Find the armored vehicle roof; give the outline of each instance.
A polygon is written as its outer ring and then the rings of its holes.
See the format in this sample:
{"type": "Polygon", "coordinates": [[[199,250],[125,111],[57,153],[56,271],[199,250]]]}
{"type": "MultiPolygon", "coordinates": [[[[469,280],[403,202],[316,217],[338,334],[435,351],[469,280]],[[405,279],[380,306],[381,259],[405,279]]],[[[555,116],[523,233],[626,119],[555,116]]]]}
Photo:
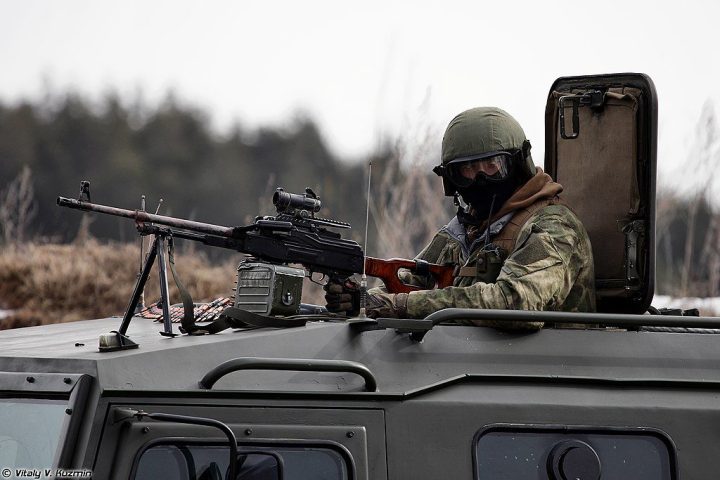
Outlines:
{"type": "MultiPolygon", "coordinates": [[[[620,384],[646,384],[659,382],[713,384],[720,382],[718,336],[713,335],[634,331],[615,329],[544,329],[535,333],[510,333],[488,328],[441,325],[433,328],[420,343],[391,329],[356,332],[349,323],[312,322],[303,327],[283,329],[227,330],[216,335],[167,337],[159,336],[160,324],[135,318],[128,332],[139,349],[114,352],[97,352],[98,336],[115,329],[119,318],[102,319],[1,331],[0,372],[83,373],[94,376],[101,391],[202,391],[198,383],[208,372],[228,360],[248,357],[359,362],[369,369],[377,383],[377,395],[413,396],[460,382],[491,381],[616,382],[620,384]]],[[[363,377],[350,373],[328,373],[285,371],[266,372],[251,369],[223,376],[215,385],[214,390],[251,391],[359,393],[365,389],[363,377]]]]}

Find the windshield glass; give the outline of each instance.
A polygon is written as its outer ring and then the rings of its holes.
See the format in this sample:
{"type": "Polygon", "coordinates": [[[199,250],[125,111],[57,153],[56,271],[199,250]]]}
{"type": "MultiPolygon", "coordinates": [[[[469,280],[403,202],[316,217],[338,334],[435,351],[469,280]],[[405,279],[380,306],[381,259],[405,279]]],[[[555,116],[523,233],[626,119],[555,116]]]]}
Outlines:
{"type": "MultiPolygon", "coordinates": [[[[284,479],[303,480],[348,480],[347,465],[339,453],[328,448],[310,448],[286,446],[240,446],[238,468],[236,480],[262,480],[279,478],[277,462],[272,455],[277,455],[281,460],[284,479]]],[[[180,480],[225,478],[228,467],[228,447],[220,445],[160,444],[145,450],[141,455],[134,478],[136,480],[154,480],[158,478],[171,478],[180,480]]]]}
{"type": "Polygon", "coordinates": [[[4,468],[51,468],[58,445],[62,426],[66,416],[67,400],[31,399],[0,399],[0,464],[4,468]]]}

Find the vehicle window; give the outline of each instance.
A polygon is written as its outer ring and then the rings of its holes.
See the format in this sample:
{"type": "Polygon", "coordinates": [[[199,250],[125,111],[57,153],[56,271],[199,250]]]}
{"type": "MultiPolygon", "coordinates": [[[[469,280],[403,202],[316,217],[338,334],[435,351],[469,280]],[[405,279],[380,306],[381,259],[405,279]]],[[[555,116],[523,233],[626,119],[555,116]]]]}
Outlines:
{"type": "MultiPolygon", "coordinates": [[[[261,480],[277,478],[276,462],[273,456],[261,452],[276,453],[283,460],[283,480],[348,480],[347,466],[341,455],[335,451],[328,448],[281,447],[257,446],[252,447],[242,446],[239,450],[241,464],[238,469],[236,480],[261,480]]],[[[178,444],[157,444],[143,452],[139,458],[134,480],[155,480],[159,478],[186,480],[224,479],[228,468],[228,448],[222,445],[178,444]]]]}
{"type": "Polygon", "coordinates": [[[32,467],[41,469],[53,467],[52,463],[57,449],[63,423],[67,415],[65,411],[67,404],[67,400],[29,399],[0,399],[0,465],[4,468],[21,468],[32,467]]]}
{"type": "Polygon", "coordinates": [[[534,429],[508,428],[485,431],[476,439],[475,450],[476,478],[497,480],[525,478],[548,479],[553,477],[552,468],[587,469],[601,471],[603,480],[675,480],[675,458],[670,441],[656,432],[606,430],[594,431],[575,429],[564,431],[553,431],[549,429],[534,429]],[[563,467],[563,452],[574,451],[566,457],[570,463],[575,461],[575,465],[563,467]]]}

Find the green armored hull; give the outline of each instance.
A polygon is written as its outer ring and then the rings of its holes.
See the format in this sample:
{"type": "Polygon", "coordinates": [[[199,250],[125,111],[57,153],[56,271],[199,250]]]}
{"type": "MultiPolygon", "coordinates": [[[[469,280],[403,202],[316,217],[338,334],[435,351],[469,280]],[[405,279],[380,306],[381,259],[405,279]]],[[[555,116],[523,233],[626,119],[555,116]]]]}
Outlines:
{"type": "MultiPolygon", "coordinates": [[[[720,436],[715,426],[720,419],[717,335],[604,329],[546,329],[534,334],[513,334],[485,328],[437,325],[419,342],[393,329],[361,331],[346,323],[312,323],[300,328],[229,331],[211,336],[161,337],[156,323],[136,318],[130,331],[140,349],[100,354],[95,346],[99,335],[117,326],[117,318],[1,331],[0,386],[3,392],[3,459],[8,469],[61,467],[94,472],[94,478],[199,478],[209,468],[227,471],[228,440],[219,428],[132,416],[138,411],[220,420],[234,432],[241,452],[262,452],[282,458],[284,478],[373,479],[434,478],[573,478],[573,455],[583,459],[582,469],[603,474],[576,478],[639,479],[708,478],[720,469],[720,459],[711,453],[720,436]],[[242,370],[221,373],[215,368],[234,358],[242,370]],[[311,365],[319,361],[318,371],[298,371],[298,364],[311,365]]],[[[246,473],[236,478],[270,478],[246,473]]]]}

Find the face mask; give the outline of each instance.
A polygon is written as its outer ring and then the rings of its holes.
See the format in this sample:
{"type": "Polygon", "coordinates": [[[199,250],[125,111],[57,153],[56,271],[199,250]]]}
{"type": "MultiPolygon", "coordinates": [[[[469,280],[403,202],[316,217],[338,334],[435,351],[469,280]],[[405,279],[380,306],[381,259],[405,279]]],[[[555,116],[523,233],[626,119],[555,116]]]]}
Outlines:
{"type": "Polygon", "coordinates": [[[502,181],[491,181],[481,178],[476,178],[469,187],[462,188],[458,188],[458,192],[464,201],[472,207],[474,220],[479,223],[483,222],[499,211],[502,206],[513,194],[521,185],[519,179],[512,176],[502,181]]]}

